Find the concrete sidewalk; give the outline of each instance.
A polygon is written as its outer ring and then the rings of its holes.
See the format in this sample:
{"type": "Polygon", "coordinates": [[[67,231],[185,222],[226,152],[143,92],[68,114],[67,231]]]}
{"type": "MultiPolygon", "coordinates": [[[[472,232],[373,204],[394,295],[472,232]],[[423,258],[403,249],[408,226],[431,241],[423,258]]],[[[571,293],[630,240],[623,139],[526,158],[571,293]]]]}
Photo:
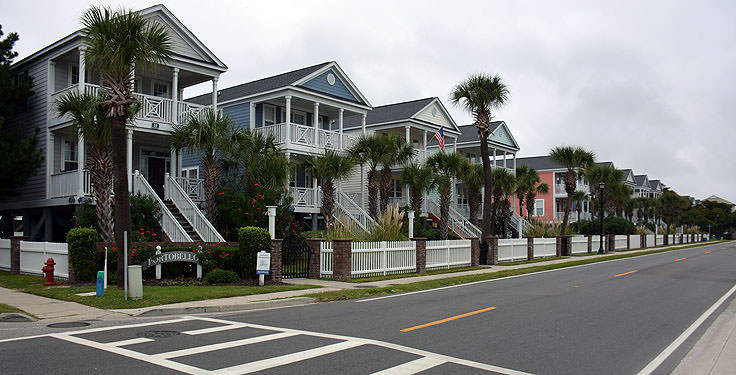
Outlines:
{"type": "Polygon", "coordinates": [[[131,319],[130,315],[108,310],[96,308],[74,302],[64,301],[35,295],[4,288],[0,288],[0,302],[15,307],[35,316],[40,319],[72,318],[76,320],[87,320],[91,319],[108,320],[114,320],[131,319]]]}

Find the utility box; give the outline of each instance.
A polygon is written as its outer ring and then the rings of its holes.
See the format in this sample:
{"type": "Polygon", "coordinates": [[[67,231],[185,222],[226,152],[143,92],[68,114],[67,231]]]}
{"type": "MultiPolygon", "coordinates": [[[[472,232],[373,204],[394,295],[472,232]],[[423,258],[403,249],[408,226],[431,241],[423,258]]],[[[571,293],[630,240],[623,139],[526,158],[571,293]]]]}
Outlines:
{"type": "Polygon", "coordinates": [[[128,281],[129,297],[135,300],[139,300],[143,298],[142,279],[142,269],[141,265],[129,265],[128,268],[128,281]]]}

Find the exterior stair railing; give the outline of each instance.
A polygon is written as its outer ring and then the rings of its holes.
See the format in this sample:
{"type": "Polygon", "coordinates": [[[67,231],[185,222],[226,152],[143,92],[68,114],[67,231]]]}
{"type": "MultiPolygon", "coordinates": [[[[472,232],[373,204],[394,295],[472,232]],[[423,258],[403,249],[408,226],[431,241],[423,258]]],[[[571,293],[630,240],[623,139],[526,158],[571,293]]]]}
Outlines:
{"type": "Polygon", "coordinates": [[[348,195],[341,191],[337,191],[335,206],[336,210],[336,216],[341,215],[351,219],[353,221],[363,230],[368,233],[375,227],[378,226],[377,224],[366,211],[351,199],[348,195]]]}
{"type": "Polygon", "coordinates": [[[160,223],[162,229],[172,242],[193,242],[190,236],[186,232],[153,189],[137,169],[133,176],[132,194],[140,193],[141,195],[150,197],[156,200],[162,214],[160,223]]]}
{"type": "Polygon", "coordinates": [[[204,242],[225,242],[225,240],[214,227],[176,181],[167,172],[165,183],[165,198],[172,201],[204,242]]]}
{"type": "MultiPolygon", "coordinates": [[[[464,239],[471,237],[476,237],[480,238],[481,234],[481,230],[471,223],[451,206],[449,208],[449,229],[456,234],[464,239]]],[[[434,199],[426,199],[428,212],[439,218],[441,217],[440,206],[434,199]]]]}

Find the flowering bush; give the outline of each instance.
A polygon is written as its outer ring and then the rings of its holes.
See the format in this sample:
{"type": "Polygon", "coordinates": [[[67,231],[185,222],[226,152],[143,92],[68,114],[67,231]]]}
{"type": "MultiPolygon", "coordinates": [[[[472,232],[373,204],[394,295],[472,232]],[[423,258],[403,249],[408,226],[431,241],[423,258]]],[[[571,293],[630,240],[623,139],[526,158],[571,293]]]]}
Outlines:
{"type": "Polygon", "coordinates": [[[198,254],[200,263],[205,271],[209,272],[215,269],[219,269],[237,272],[239,269],[239,249],[236,247],[231,247],[220,245],[213,246],[205,246],[198,254]]]}
{"type": "MultiPolygon", "coordinates": [[[[237,229],[250,226],[255,227],[268,228],[267,205],[277,205],[281,198],[282,192],[275,192],[265,188],[256,183],[249,189],[242,189],[225,186],[220,189],[216,198],[218,214],[218,228],[226,239],[234,242],[238,239],[237,229]]],[[[293,213],[289,209],[291,198],[287,196],[276,209],[276,237],[281,238],[296,236],[299,228],[293,219],[293,213]]]]}
{"type": "Polygon", "coordinates": [[[132,237],[132,242],[157,242],[162,241],[161,235],[157,228],[159,228],[159,223],[162,215],[158,206],[158,202],[153,198],[146,196],[142,196],[140,193],[135,195],[130,195],[131,217],[131,222],[133,230],[132,237]]]}

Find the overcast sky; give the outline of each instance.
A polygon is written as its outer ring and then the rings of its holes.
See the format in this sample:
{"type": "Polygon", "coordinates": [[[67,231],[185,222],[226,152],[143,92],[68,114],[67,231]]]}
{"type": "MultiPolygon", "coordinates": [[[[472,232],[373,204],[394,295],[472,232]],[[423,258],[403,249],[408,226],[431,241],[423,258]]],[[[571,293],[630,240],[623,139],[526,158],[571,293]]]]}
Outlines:
{"type": "MultiPolygon", "coordinates": [[[[337,61],[374,106],[434,96],[441,98],[459,125],[472,122],[469,115],[447,103],[452,87],[472,73],[499,73],[511,91],[511,102],[495,114],[495,119],[506,121],[521,148],[519,156],[545,155],[556,145],[580,145],[595,152],[599,161],[613,161],[618,168],[629,168],[663,182],[681,194],[703,198],[715,194],[736,203],[736,126],[736,1],[585,1],[575,2],[519,1],[291,1],[262,1],[169,1],[164,4],[230,68],[219,80],[222,88],[326,61],[337,61]]],[[[140,9],[158,3],[149,1],[95,2],[68,0],[63,2],[27,1],[6,2],[0,6],[0,22],[5,33],[17,31],[22,39],[15,45],[22,58],[80,28],[79,16],[91,3],[140,9]]],[[[184,94],[202,93],[205,88],[199,87],[184,94]]]]}

